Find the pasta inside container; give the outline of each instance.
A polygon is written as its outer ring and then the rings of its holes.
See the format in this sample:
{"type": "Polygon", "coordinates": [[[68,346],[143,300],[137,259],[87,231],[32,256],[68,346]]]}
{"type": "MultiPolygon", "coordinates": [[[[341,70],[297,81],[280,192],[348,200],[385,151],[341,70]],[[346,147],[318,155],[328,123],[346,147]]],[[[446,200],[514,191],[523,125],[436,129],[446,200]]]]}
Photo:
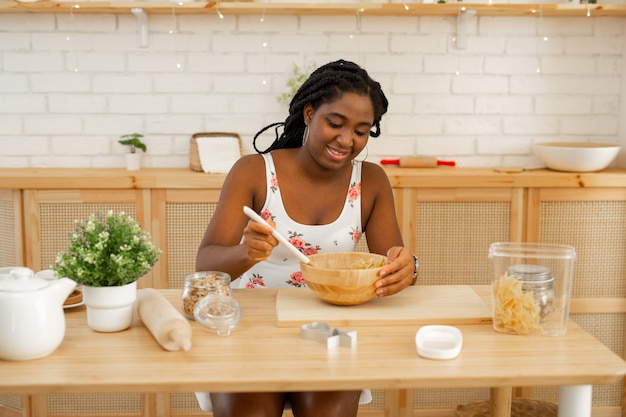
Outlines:
{"type": "Polygon", "coordinates": [[[489,252],[492,268],[492,303],[493,327],[497,332],[519,334],[539,334],[549,336],[557,336],[565,334],[568,326],[571,295],[572,290],[574,265],[576,254],[574,247],[565,245],[513,242],[500,242],[491,244],[489,252]],[[537,271],[546,276],[546,271],[551,272],[549,285],[545,285],[545,278],[542,282],[536,277],[537,271]],[[531,272],[535,274],[521,274],[517,271],[531,272]]]}

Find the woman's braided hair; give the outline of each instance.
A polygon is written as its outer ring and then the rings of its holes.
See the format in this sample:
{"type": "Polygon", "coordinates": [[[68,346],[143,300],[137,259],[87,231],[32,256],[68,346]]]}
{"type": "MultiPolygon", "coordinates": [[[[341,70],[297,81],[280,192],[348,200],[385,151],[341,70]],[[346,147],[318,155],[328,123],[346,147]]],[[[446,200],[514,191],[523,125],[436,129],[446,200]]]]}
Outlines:
{"type": "Polygon", "coordinates": [[[343,60],[339,60],[322,66],[315,70],[296,92],[290,103],[289,110],[289,115],[284,122],[273,123],[260,130],[255,136],[253,142],[254,149],[262,155],[276,149],[301,147],[305,126],[303,112],[305,105],[309,103],[316,109],[323,104],[332,102],[338,99],[345,93],[351,92],[368,96],[373,104],[374,113],[373,130],[369,132],[371,137],[378,137],[380,133],[380,120],[387,111],[388,101],[383,92],[379,83],[370,78],[367,72],[355,63],[343,60]],[[259,150],[256,145],[257,138],[264,132],[274,127],[276,138],[273,143],[263,151],[259,150]],[[279,134],[280,126],[284,127],[283,132],[279,134]]]}

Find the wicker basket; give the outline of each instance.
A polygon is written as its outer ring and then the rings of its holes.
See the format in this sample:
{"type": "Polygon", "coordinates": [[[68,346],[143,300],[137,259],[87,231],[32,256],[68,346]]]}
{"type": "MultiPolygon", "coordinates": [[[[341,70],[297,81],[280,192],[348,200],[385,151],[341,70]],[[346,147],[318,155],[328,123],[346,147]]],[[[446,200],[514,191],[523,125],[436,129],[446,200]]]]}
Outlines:
{"type": "MultiPolygon", "coordinates": [[[[558,405],[549,402],[524,398],[513,398],[511,404],[511,417],[557,417],[558,413],[558,405]]],[[[482,401],[455,406],[455,417],[490,417],[490,405],[489,401],[482,401]]]]}
{"type": "Polygon", "coordinates": [[[190,142],[190,146],[189,157],[190,157],[189,166],[192,171],[203,172],[198,149],[197,138],[202,137],[236,137],[239,143],[240,154],[242,150],[241,138],[239,134],[230,132],[203,132],[201,133],[196,133],[191,136],[190,142]]]}

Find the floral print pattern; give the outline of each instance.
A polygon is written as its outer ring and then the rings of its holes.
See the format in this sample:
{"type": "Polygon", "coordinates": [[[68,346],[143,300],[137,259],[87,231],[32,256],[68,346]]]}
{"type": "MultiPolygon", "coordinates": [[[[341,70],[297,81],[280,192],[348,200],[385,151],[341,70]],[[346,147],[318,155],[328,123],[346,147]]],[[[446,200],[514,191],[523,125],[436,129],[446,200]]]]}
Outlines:
{"type": "Polygon", "coordinates": [[[348,196],[347,198],[350,205],[353,209],[355,203],[359,198],[361,194],[361,182],[356,183],[354,181],[350,186],[350,187],[348,191],[348,196]]]}
{"type": "Polygon", "coordinates": [[[290,276],[290,280],[286,281],[286,283],[292,286],[297,287],[305,287],[304,279],[302,273],[298,270],[299,271],[293,272],[290,276]]]}
{"type": "Polygon", "coordinates": [[[352,228],[352,230],[350,233],[350,234],[352,237],[353,242],[357,243],[359,240],[361,236],[361,232],[359,227],[355,227],[357,228],[352,228]]]}
{"type": "Polygon", "coordinates": [[[256,273],[251,275],[253,276],[250,278],[246,284],[246,288],[265,288],[265,283],[262,276],[256,273]]]}
{"type": "MultiPolygon", "coordinates": [[[[348,242],[357,243],[362,235],[361,225],[356,223],[354,214],[350,213],[341,222],[336,230],[320,229],[313,229],[309,232],[306,227],[304,231],[295,228],[285,232],[290,243],[306,256],[314,255],[323,250],[322,245],[333,247],[323,249],[334,251],[338,247],[347,248],[348,242]],[[308,232],[312,236],[306,236],[308,232]]],[[[260,288],[281,286],[298,287],[296,288],[306,287],[298,262],[286,255],[278,259],[277,255],[272,255],[274,267],[253,269],[244,275],[248,276],[245,288],[260,288]],[[280,269],[280,276],[273,277],[269,274],[278,273],[280,269]],[[290,274],[287,279],[283,281],[286,273],[290,274]]],[[[260,215],[264,220],[282,224],[283,210],[279,184],[271,155],[264,155],[266,162],[266,176],[268,195],[267,208],[262,211],[260,215]],[[273,214],[272,209],[277,213],[273,214]]],[[[353,173],[345,201],[344,211],[351,210],[360,210],[361,186],[360,175],[353,173]]],[[[292,220],[285,223],[291,225],[292,220]]],[[[360,168],[354,168],[360,172],[360,168]]]]}
{"type": "Polygon", "coordinates": [[[269,187],[269,188],[274,194],[279,189],[277,177],[275,172],[271,172],[271,177],[269,187]]]}
{"type": "Polygon", "coordinates": [[[290,231],[288,239],[291,244],[295,247],[301,252],[306,255],[312,255],[318,253],[321,249],[318,244],[314,246],[310,243],[306,242],[302,234],[295,232],[290,231]]]}
{"type": "Polygon", "coordinates": [[[262,219],[266,221],[270,220],[273,221],[274,221],[275,218],[270,211],[266,209],[261,214],[262,219]]]}

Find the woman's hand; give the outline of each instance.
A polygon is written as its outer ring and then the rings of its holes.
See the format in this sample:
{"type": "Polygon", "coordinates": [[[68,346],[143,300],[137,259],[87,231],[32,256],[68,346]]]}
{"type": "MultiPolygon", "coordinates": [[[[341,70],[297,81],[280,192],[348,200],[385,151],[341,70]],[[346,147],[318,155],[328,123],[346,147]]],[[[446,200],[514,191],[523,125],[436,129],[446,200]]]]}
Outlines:
{"type": "MultiPolygon", "coordinates": [[[[243,239],[242,244],[245,246],[248,257],[256,263],[266,260],[270,255],[272,251],[279,243],[272,235],[272,229],[269,228],[255,221],[250,220],[244,229],[243,234],[243,239]]],[[[276,224],[270,220],[266,220],[273,228],[276,224]]]]}
{"type": "Polygon", "coordinates": [[[406,248],[397,246],[389,249],[387,253],[388,264],[382,268],[379,274],[381,278],[375,282],[376,289],[376,293],[378,297],[388,296],[397,293],[411,285],[413,278],[415,268],[415,264],[413,256],[406,248]]]}

